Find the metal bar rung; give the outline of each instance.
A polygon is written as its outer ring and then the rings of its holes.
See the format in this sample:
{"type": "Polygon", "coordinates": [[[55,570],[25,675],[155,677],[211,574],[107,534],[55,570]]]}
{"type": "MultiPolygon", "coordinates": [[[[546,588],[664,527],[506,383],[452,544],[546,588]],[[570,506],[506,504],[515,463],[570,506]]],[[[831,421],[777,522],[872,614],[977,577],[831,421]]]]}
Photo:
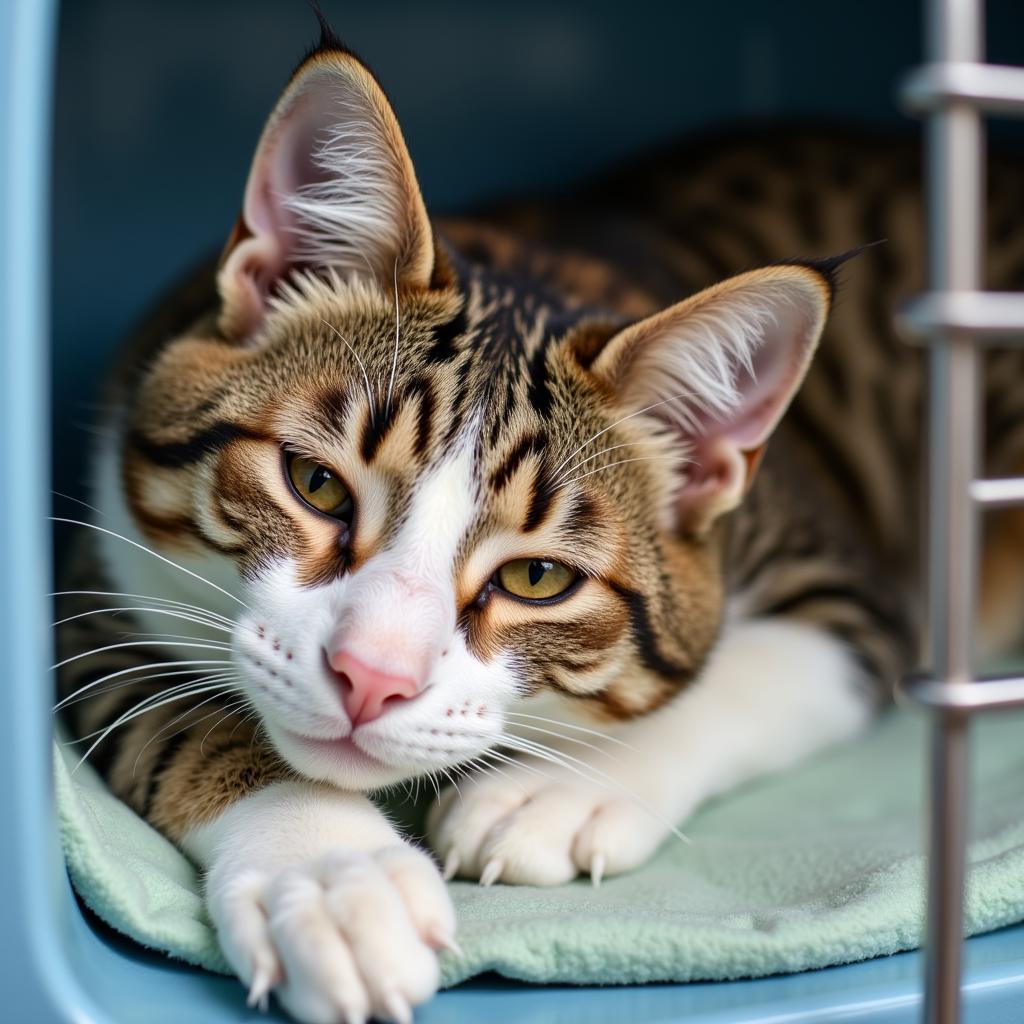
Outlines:
{"type": "Polygon", "coordinates": [[[982,343],[1007,342],[1024,345],[1024,294],[1008,292],[960,291],[926,293],[911,300],[898,312],[897,326],[913,340],[930,340],[937,335],[966,335],[982,343]]]}
{"type": "Polygon", "coordinates": [[[970,495],[977,504],[989,508],[998,508],[1024,504],[1024,477],[1007,477],[975,480],[970,487],[970,495]]]}
{"type": "Polygon", "coordinates": [[[976,682],[944,682],[918,675],[912,675],[901,682],[899,689],[901,694],[915,703],[932,709],[968,713],[1024,707],[1024,677],[992,677],[981,679],[976,682]]]}
{"type": "Polygon", "coordinates": [[[914,70],[904,81],[901,91],[902,97],[907,106],[918,112],[933,112],[957,101],[966,101],[987,113],[1024,116],[1024,68],[965,62],[950,62],[939,64],[928,64],[914,70]]]}

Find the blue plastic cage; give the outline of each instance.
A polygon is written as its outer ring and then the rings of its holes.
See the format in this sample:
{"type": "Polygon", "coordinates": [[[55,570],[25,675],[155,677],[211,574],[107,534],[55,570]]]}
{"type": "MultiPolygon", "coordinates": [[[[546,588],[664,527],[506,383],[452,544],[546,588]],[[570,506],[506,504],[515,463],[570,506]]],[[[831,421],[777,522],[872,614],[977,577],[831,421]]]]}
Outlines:
{"type": "MultiPolygon", "coordinates": [[[[79,907],[67,881],[56,840],[50,777],[50,665],[51,489],[81,493],[87,404],[101,363],[124,329],[166,279],[225,235],[259,122],[312,28],[305,6],[260,0],[217,4],[188,0],[77,0],[59,12],[53,0],[0,0],[0,450],[5,477],[0,499],[0,769],[8,783],[0,791],[0,1020],[16,1022],[85,1021],[219,1022],[269,1019],[245,1008],[241,986],[150,954],[115,935],[79,907]],[[169,196],[191,195],[186,210],[170,205],[169,196]]],[[[895,122],[894,82],[920,55],[917,5],[867,0],[855,5],[731,3],[728,14],[707,5],[671,11],[653,2],[476,5],[439,0],[429,8],[411,3],[329,9],[338,27],[364,50],[392,90],[432,206],[443,209],[502,192],[581,177],[594,164],[695,126],[740,116],[825,115],[895,122]]],[[[920,1015],[920,954],[910,953],[856,965],[757,981],[596,989],[524,986],[498,979],[478,980],[441,995],[416,1015],[423,1022],[579,1021],[808,1022],[848,1020],[908,1024],[920,1015]]],[[[964,1007],[970,1024],[1024,1022],[1024,926],[968,941],[964,1007]]],[[[1024,64],[1024,14],[1018,0],[990,4],[990,44],[994,59],[1024,64]]]]}

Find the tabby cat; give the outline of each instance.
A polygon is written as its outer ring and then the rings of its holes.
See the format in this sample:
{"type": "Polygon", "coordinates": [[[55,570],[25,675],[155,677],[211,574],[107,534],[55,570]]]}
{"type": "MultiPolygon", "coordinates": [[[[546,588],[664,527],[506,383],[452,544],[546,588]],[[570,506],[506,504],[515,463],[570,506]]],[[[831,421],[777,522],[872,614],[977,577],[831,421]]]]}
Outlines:
{"type": "MultiPolygon", "coordinates": [[[[438,986],[438,951],[456,950],[456,923],[443,878],[545,886],[628,871],[643,863],[706,798],[858,733],[911,662],[916,644],[921,356],[892,335],[892,298],[921,287],[922,226],[914,150],[899,143],[798,132],[737,136],[677,149],[555,201],[509,205],[472,219],[430,222],[394,112],[369,70],[328,32],[297,69],[261,135],[236,226],[221,259],[175,293],[129,347],[112,384],[109,422],[96,461],[96,515],[65,572],[59,632],[64,723],[115,792],[203,867],[208,908],[226,955],[258,1004],[273,990],[300,1021],[405,1020],[438,986]],[[416,778],[448,779],[459,771],[462,800],[442,792],[429,819],[429,841],[441,865],[402,837],[366,794],[416,778]],[[819,357],[811,361],[835,298],[841,258],[802,259],[883,239],[844,268],[844,289],[819,357]]],[[[987,534],[984,639],[993,648],[1015,639],[1023,622],[1022,519],[1005,516],[987,534]]],[[[1019,354],[992,356],[987,411],[992,473],[1022,468],[1024,398],[1019,354]]],[[[1024,252],[1011,170],[993,168],[992,284],[1021,287],[1024,252]]]]}

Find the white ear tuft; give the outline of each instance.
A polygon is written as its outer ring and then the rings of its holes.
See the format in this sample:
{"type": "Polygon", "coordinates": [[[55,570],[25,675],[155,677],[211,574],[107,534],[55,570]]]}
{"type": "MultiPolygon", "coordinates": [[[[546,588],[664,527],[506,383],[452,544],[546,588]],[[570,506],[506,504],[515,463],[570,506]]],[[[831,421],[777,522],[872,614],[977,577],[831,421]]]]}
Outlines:
{"type": "Polygon", "coordinates": [[[739,502],[748,487],[760,453],[803,379],[824,325],[830,302],[830,286],[826,277],[814,267],[795,264],[768,268],[740,275],[626,329],[607,343],[590,370],[616,389],[626,409],[649,410],[651,415],[670,424],[681,436],[693,465],[688,467],[679,502],[682,525],[700,531],[739,502]]]}
{"type": "Polygon", "coordinates": [[[384,95],[368,70],[346,51],[326,50],[313,54],[296,73],[266,125],[257,148],[246,189],[241,217],[218,276],[224,304],[223,327],[234,336],[247,336],[260,324],[273,288],[295,268],[331,269],[342,276],[372,277],[390,286],[393,278],[411,287],[428,287],[432,271],[434,254],[431,228],[398,123],[384,95]]]}
{"type": "Polygon", "coordinates": [[[383,265],[390,255],[398,256],[404,245],[402,226],[406,211],[402,193],[403,183],[392,166],[393,158],[375,126],[354,110],[348,98],[339,98],[317,114],[331,125],[316,140],[311,158],[315,173],[306,181],[279,196],[284,210],[292,215],[289,229],[294,235],[292,254],[296,261],[323,267],[333,267],[341,273],[368,273],[389,278],[393,267],[383,265]]]}

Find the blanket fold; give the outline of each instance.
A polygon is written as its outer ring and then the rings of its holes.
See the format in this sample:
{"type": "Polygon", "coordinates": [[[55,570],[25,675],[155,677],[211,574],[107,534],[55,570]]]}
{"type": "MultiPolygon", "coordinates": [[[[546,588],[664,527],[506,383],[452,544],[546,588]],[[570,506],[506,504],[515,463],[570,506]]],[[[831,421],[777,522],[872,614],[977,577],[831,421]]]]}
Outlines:
{"type": "MultiPolygon", "coordinates": [[[[914,713],[891,712],[864,738],[827,752],[790,771],[747,786],[710,804],[685,826],[692,846],[672,838],[646,867],[593,888],[587,880],[551,889],[451,884],[459,916],[462,957],[444,956],[444,981],[447,986],[489,970],[532,982],[607,983],[728,979],[810,969],[892,953],[919,945],[923,923],[923,768],[926,721],[914,713]]],[[[228,970],[203,910],[199,879],[193,866],[165,839],[109,793],[87,765],[73,772],[77,748],[60,746],[55,751],[56,794],[63,845],[72,881],[84,902],[111,926],[147,946],[214,971],[228,970]]],[[[967,920],[971,935],[1024,919],[1024,714],[986,717],[972,724],[974,799],[967,920]]]]}

